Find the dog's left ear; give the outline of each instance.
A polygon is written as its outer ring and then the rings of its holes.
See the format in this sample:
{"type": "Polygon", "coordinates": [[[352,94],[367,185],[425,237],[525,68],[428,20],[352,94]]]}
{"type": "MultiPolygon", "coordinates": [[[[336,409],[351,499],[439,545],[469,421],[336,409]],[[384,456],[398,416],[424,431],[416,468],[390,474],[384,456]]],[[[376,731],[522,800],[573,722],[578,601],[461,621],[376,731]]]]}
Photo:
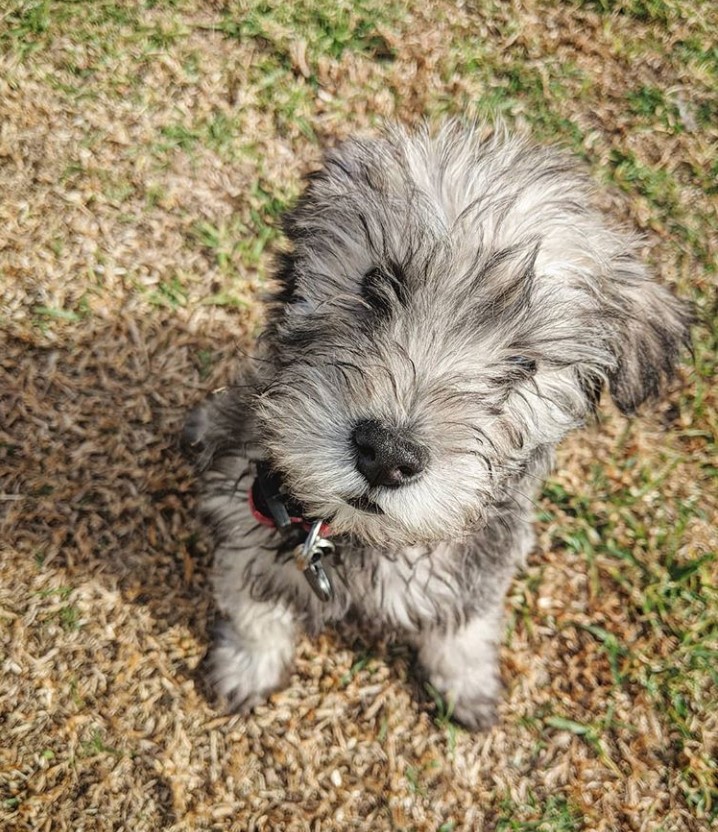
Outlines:
{"type": "Polygon", "coordinates": [[[696,321],[691,304],[680,300],[650,278],[637,260],[629,255],[623,261],[615,264],[611,278],[605,288],[609,326],[615,333],[615,343],[611,344],[616,360],[615,367],[608,375],[610,393],[620,410],[626,414],[631,414],[645,401],[656,396],[667,381],[673,378],[682,349],[690,345],[690,326],[696,321]]]}

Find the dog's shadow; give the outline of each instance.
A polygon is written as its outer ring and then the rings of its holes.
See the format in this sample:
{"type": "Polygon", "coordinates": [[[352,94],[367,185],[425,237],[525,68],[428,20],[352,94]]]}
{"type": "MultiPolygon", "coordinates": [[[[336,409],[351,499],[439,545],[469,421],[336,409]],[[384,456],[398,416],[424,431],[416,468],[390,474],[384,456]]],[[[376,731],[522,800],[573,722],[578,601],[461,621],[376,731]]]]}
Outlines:
{"type": "Polygon", "coordinates": [[[236,332],[215,325],[210,336],[162,311],[140,320],[124,316],[83,329],[69,328],[54,343],[28,345],[24,338],[7,338],[2,363],[3,384],[0,455],[5,473],[2,527],[6,545],[42,568],[62,570],[71,586],[92,580],[120,593],[123,600],[146,607],[159,629],[188,626],[199,642],[206,643],[214,614],[208,576],[209,550],[195,518],[194,481],[191,469],[179,450],[179,435],[185,412],[211,389],[229,380],[243,333],[239,321],[236,332]]]}

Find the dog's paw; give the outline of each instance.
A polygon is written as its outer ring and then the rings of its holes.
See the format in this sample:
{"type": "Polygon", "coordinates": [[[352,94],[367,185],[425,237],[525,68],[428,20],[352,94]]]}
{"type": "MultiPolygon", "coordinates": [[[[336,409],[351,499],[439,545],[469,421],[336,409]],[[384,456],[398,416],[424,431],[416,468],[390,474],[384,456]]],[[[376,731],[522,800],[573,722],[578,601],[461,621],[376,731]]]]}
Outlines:
{"type": "Polygon", "coordinates": [[[230,622],[224,622],[219,627],[214,646],[210,655],[211,681],[214,689],[229,711],[245,713],[266,700],[271,693],[287,685],[294,650],[287,645],[244,643],[230,622]]]}
{"type": "Polygon", "coordinates": [[[477,693],[473,695],[464,695],[453,703],[452,718],[470,731],[487,731],[498,722],[498,697],[487,696],[481,693],[477,693]]]}
{"type": "Polygon", "coordinates": [[[476,617],[459,630],[445,633],[435,631],[424,634],[421,639],[418,659],[424,675],[433,689],[443,698],[447,714],[471,730],[487,730],[497,722],[497,705],[502,687],[498,669],[497,634],[500,618],[495,612],[482,617],[476,617]]]}
{"type": "Polygon", "coordinates": [[[448,716],[466,728],[473,731],[486,731],[498,722],[498,703],[501,685],[497,675],[492,673],[487,677],[480,678],[474,673],[468,672],[460,676],[448,677],[442,674],[433,674],[428,677],[429,689],[436,700],[438,693],[443,703],[443,708],[448,716]]]}

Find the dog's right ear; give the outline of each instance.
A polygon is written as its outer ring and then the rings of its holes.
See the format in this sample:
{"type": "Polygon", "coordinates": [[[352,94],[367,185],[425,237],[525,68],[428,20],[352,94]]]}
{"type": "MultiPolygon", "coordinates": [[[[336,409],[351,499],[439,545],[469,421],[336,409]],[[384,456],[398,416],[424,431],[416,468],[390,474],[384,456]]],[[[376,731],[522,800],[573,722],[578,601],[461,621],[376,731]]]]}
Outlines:
{"type": "Polygon", "coordinates": [[[690,343],[690,327],[695,321],[692,305],[677,298],[666,289],[649,278],[640,262],[631,255],[626,255],[615,265],[603,299],[608,325],[615,333],[615,342],[611,345],[615,359],[614,369],[608,373],[609,391],[622,413],[631,414],[646,400],[656,397],[667,382],[674,376],[681,353],[690,343]]]}

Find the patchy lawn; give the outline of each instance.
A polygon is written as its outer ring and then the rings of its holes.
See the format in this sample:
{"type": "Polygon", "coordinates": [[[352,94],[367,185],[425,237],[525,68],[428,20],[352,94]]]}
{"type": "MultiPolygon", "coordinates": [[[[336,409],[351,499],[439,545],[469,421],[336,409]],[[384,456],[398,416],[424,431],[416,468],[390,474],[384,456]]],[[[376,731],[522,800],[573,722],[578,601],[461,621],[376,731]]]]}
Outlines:
{"type": "Polygon", "coordinates": [[[718,473],[716,392],[718,216],[718,7],[693,0],[625,0],[416,2],[412,0],[243,0],[8,0],[0,15],[0,827],[16,830],[476,830],[646,830],[705,830],[718,821],[718,473]],[[501,724],[485,737],[455,728],[441,702],[417,693],[408,651],[343,631],[302,643],[292,684],[249,718],[227,717],[212,709],[197,669],[208,646],[213,615],[206,539],[195,523],[191,475],[175,449],[183,411],[225,380],[258,327],[257,307],[278,238],[277,219],[325,144],[391,117],[410,122],[448,114],[502,119],[547,141],[559,141],[584,157],[615,219],[641,232],[658,278],[696,301],[702,320],[693,357],[669,398],[634,423],[605,407],[597,426],[567,442],[540,504],[540,544],[508,597],[503,669],[506,688],[501,724]]]}

